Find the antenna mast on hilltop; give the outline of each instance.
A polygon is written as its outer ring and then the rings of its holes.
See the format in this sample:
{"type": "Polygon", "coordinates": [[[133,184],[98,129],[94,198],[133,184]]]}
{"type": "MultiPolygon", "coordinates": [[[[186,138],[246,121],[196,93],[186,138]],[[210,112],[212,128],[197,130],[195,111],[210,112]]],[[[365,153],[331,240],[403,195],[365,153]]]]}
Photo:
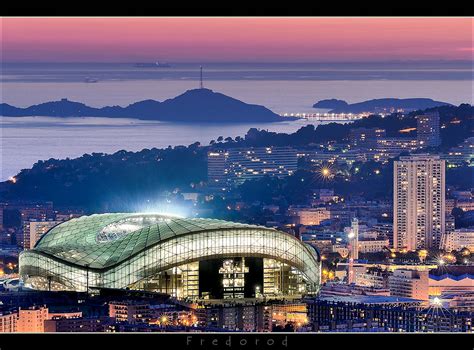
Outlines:
{"type": "Polygon", "coordinates": [[[204,67],[200,66],[200,89],[203,89],[204,88],[203,83],[203,76],[202,72],[203,68],[204,67]]]}

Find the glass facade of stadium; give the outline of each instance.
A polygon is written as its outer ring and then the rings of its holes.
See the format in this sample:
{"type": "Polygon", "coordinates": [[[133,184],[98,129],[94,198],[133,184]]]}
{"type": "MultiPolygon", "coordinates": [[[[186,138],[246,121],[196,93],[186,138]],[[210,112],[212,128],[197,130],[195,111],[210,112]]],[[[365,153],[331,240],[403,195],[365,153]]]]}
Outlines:
{"type": "Polygon", "coordinates": [[[20,276],[27,287],[40,290],[63,290],[86,291],[91,287],[124,289],[125,288],[163,292],[178,298],[203,299],[270,297],[315,294],[319,291],[320,279],[320,259],[317,251],[289,234],[270,228],[211,219],[183,219],[151,214],[99,214],[70,220],[53,228],[40,239],[34,249],[22,252],[20,256],[20,276]]]}

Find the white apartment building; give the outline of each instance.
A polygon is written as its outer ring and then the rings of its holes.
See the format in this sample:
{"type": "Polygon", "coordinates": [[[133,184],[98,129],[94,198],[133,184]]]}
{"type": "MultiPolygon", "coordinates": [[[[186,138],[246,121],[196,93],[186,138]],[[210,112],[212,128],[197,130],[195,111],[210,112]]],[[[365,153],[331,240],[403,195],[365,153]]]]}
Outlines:
{"type": "Polygon", "coordinates": [[[208,177],[209,185],[221,187],[240,185],[247,180],[261,178],[265,176],[276,177],[280,178],[291,175],[297,170],[298,160],[297,151],[290,147],[253,147],[248,148],[233,148],[226,150],[218,150],[208,152],[208,177]]]}
{"type": "Polygon", "coordinates": [[[396,269],[388,278],[388,284],[390,291],[390,295],[394,296],[407,297],[422,300],[429,300],[429,271],[425,270],[426,271],[403,269],[396,269]]]}
{"type": "Polygon", "coordinates": [[[436,156],[420,154],[400,158],[400,160],[394,162],[394,210],[393,214],[394,220],[393,228],[394,242],[394,248],[399,249],[417,250],[423,248],[439,247],[442,234],[445,232],[445,161],[436,156]]]}
{"type": "Polygon", "coordinates": [[[465,248],[469,249],[472,252],[474,252],[474,229],[458,229],[451,232],[446,232],[443,236],[441,247],[444,250],[450,252],[454,250],[459,251],[465,248]]]}

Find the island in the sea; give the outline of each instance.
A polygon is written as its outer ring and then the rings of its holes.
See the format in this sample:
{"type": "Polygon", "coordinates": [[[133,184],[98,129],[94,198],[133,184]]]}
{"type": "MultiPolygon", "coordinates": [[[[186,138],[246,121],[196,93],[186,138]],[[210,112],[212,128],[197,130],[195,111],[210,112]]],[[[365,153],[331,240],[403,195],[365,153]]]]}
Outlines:
{"type": "Polygon", "coordinates": [[[91,107],[84,104],[63,99],[59,101],[48,102],[24,108],[15,107],[5,103],[0,104],[0,115],[20,117],[25,116],[79,117],[100,117],[133,118],[148,120],[175,122],[201,122],[224,123],[267,122],[275,122],[287,120],[263,106],[245,103],[241,101],[209,89],[191,89],[176,97],[161,102],[154,100],[146,100],[134,103],[125,107],[117,106],[108,106],[100,108],[91,107]]]}
{"type": "Polygon", "coordinates": [[[314,108],[325,109],[330,109],[329,113],[351,113],[355,114],[362,113],[375,113],[373,114],[392,112],[399,110],[406,112],[417,110],[421,110],[443,106],[451,106],[451,104],[445,102],[437,101],[427,98],[409,98],[405,99],[391,98],[383,98],[381,99],[374,99],[356,103],[350,104],[343,100],[331,99],[322,100],[313,105],[314,108]]]}

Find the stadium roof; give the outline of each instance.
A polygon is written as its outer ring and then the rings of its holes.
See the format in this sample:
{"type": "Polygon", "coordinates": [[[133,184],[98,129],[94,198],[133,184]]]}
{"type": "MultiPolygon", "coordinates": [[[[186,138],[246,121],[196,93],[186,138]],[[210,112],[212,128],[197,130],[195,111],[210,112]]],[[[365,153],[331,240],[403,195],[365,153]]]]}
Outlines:
{"type": "Polygon", "coordinates": [[[178,236],[218,230],[252,229],[262,231],[277,231],[271,228],[212,219],[201,219],[197,218],[187,219],[170,217],[156,214],[143,214],[116,213],[112,214],[98,214],[72,219],[54,227],[43,236],[36,244],[34,251],[72,264],[94,269],[104,269],[115,265],[135,255],[147,248],[178,236]]]}

